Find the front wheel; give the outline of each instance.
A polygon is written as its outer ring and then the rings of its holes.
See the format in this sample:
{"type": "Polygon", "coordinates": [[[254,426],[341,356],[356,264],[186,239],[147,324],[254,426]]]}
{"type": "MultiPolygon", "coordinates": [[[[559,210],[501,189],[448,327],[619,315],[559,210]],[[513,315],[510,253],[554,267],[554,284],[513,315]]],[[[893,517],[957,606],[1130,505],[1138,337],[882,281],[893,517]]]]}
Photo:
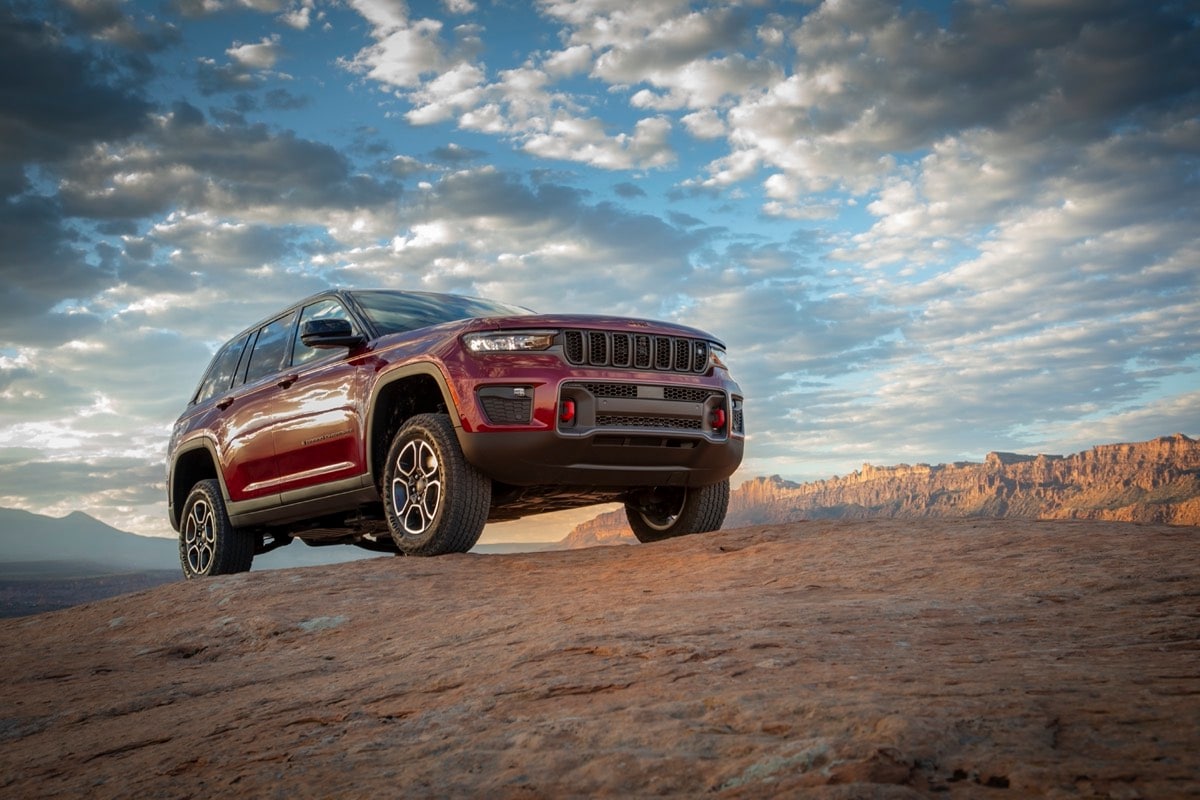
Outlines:
{"type": "Polygon", "coordinates": [[[646,492],[625,504],[626,516],[636,538],[644,544],[690,534],[718,530],[721,526],[727,512],[730,488],[729,479],[716,484],[695,488],[659,488],[646,492]]]}
{"type": "Polygon", "coordinates": [[[185,502],[180,529],[180,560],[184,575],[189,579],[203,576],[247,572],[252,566],[255,541],[251,535],[234,527],[230,522],[219,483],[212,478],[196,482],[185,502]]]}
{"type": "Polygon", "coordinates": [[[491,482],[466,460],[460,448],[449,418],[443,414],[422,414],[412,417],[396,434],[388,453],[382,488],[386,518],[393,541],[404,555],[432,556],[469,551],[479,539],[490,509],[491,482]]]}

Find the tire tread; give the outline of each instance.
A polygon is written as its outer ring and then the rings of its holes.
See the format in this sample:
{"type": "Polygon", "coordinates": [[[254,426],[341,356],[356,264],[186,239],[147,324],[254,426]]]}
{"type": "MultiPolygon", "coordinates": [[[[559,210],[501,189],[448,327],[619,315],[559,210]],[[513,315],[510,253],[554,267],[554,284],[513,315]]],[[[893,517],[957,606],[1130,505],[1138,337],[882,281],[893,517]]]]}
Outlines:
{"type": "Polygon", "coordinates": [[[727,512],[730,492],[729,479],[717,483],[687,490],[683,508],[674,525],[668,530],[658,530],[646,524],[641,511],[628,503],[625,507],[626,517],[630,526],[639,542],[649,543],[681,536],[718,530],[723,523],[727,512]]]}
{"type": "MultiPolygon", "coordinates": [[[[234,574],[249,571],[252,565],[256,541],[251,535],[233,526],[229,519],[220,484],[216,479],[205,479],[195,483],[184,505],[184,520],[198,494],[202,494],[213,510],[216,518],[216,542],[211,568],[205,575],[234,574]]],[[[188,569],[183,530],[181,525],[179,545],[181,565],[185,576],[190,579],[203,576],[188,569]]]]}
{"type": "Polygon", "coordinates": [[[413,416],[401,427],[390,448],[384,478],[383,494],[388,497],[392,466],[396,456],[397,446],[409,433],[420,430],[435,444],[445,475],[441,508],[433,534],[415,542],[412,537],[397,532],[401,528],[393,523],[394,511],[389,500],[385,500],[386,515],[393,539],[403,555],[434,556],[452,553],[465,553],[475,546],[481,534],[491,508],[491,482],[467,461],[459,445],[449,418],[446,414],[425,413],[413,416]]]}

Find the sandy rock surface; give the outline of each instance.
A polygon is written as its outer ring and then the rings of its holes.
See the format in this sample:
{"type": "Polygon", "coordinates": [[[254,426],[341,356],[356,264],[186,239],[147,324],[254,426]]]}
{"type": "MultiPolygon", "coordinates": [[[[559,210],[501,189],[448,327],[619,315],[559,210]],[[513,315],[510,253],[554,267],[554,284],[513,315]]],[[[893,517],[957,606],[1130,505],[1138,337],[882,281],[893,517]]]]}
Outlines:
{"type": "Polygon", "coordinates": [[[0,622],[0,797],[279,797],[458,796],[527,798],[580,796],[1051,797],[1158,798],[1200,796],[1200,529],[1087,522],[883,520],[797,524],[734,530],[653,545],[514,555],[374,560],[175,584],[70,610],[0,622]]]}

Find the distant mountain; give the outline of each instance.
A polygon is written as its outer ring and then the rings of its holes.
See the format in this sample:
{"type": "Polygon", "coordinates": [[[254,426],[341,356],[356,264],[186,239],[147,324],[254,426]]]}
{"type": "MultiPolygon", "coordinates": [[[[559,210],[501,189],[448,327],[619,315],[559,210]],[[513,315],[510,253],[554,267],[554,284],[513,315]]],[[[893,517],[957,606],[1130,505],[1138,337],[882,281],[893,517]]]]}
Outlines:
{"type": "MultiPolygon", "coordinates": [[[[0,618],[44,613],[181,580],[177,540],[142,536],[121,531],[78,511],[59,519],[19,510],[0,508],[0,618]]],[[[329,564],[384,556],[351,546],[312,547],[296,541],[291,545],[254,557],[254,571],[329,564]]],[[[475,553],[516,553],[555,548],[555,543],[498,543],[477,546],[475,553]]]]}
{"type": "Polygon", "coordinates": [[[179,569],[178,545],[174,540],[139,536],[118,530],[81,512],[75,512],[63,518],[54,518],[14,509],[0,509],[0,562],[61,561],[84,561],[132,570],[179,569]]]}
{"type": "MultiPolygon", "coordinates": [[[[82,512],[75,512],[63,518],[48,517],[21,510],[0,508],[0,565],[31,562],[70,562],[72,571],[79,572],[83,565],[91,565],[91,574],[153,570],[179,571],[178,543],[175,539],[141,536],[116,529],[82,512]]],[[[288,546],[254,557],[255,571],[335,563],[384,556],[351,546],[312,547],[297,541],[288,546]]],[[[531,552],[555,547],[554,543],[497,543],[477,545],[474,552],[483,553],[531,552]]]]}
{"type": "MultiPolygon", "coordinates": [[[[557,545],[562,549],[574,549],[599,546],[637,544],[637,541],[628,524],[625,512],[622,508],[600,514],[592,519],[577,525],[557,545]]],[[[730,527],[728,518],[724,527],[730,527]]]]}
{"type": "MultiPolygon", "coordinates": [[[[89,562],[97,568],[96,574],[114,571],[179,570],[178,540],[137,535],[116,529],[81,512],[74,512],[65,517],[55,518],[20,510],[0,508],[0,564],[12,562],[89,562]]],[[[315,548],[296,542],[289,546],[255,557],[254,569],[259,570],[336,563],[380,555],[349,546],[315,548]]]]}
{"type": "MultiPolygon", "coordinates": [[[[957,462],[952,464],[876,467],[868,464],[849,475],[808,483],[792,483],[776,476],[751,479],[732,492],[725,528],[806,520],[884,517],[1010,517],[1036,519],[1086,519],[1200,526],[1200,442],[1178,433],[1145,442],[1101,445],[1071,456],[991,452],[983,463],[957,462]]],[[[568,548],[635,542],[622,510],[606,513],[576,527],[558,546],[568,548]]]]}

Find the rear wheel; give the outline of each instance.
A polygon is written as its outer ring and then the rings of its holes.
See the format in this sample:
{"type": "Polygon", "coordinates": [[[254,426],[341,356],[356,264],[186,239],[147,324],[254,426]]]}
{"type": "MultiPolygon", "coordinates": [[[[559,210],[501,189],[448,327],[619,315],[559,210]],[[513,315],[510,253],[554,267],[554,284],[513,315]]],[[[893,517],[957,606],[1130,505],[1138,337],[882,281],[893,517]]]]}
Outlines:
{"type": "Polygon", "coordinates": [[[194,485],[185,502],[180,528],[180,562],[186,578],[245,572],[251,568],[255,543],[253,537],[230,523],[220,486],[216,479],[205,479],[194,485]]]}
{"type": "Polygon", "coordinates": [[[727,479],[716,484],[695,488],[657,488],[641,495],[625,504],[626,517],[639,542],[648,543],[690,534],[712,531],[720,528],[727,512],[730,487],[727,479]]]}
{"type": "Polygon", "coordinates": [[[466,460],[460,448],[449,418],[443,414],[421,414],[411,418],[397,433],[389,450],[383,484],[385,515],[393,540],[400,551],[407,555],[431,556],[469,551],[479,539],[489,512],[491,499],[491,482],[466,460]]]}

